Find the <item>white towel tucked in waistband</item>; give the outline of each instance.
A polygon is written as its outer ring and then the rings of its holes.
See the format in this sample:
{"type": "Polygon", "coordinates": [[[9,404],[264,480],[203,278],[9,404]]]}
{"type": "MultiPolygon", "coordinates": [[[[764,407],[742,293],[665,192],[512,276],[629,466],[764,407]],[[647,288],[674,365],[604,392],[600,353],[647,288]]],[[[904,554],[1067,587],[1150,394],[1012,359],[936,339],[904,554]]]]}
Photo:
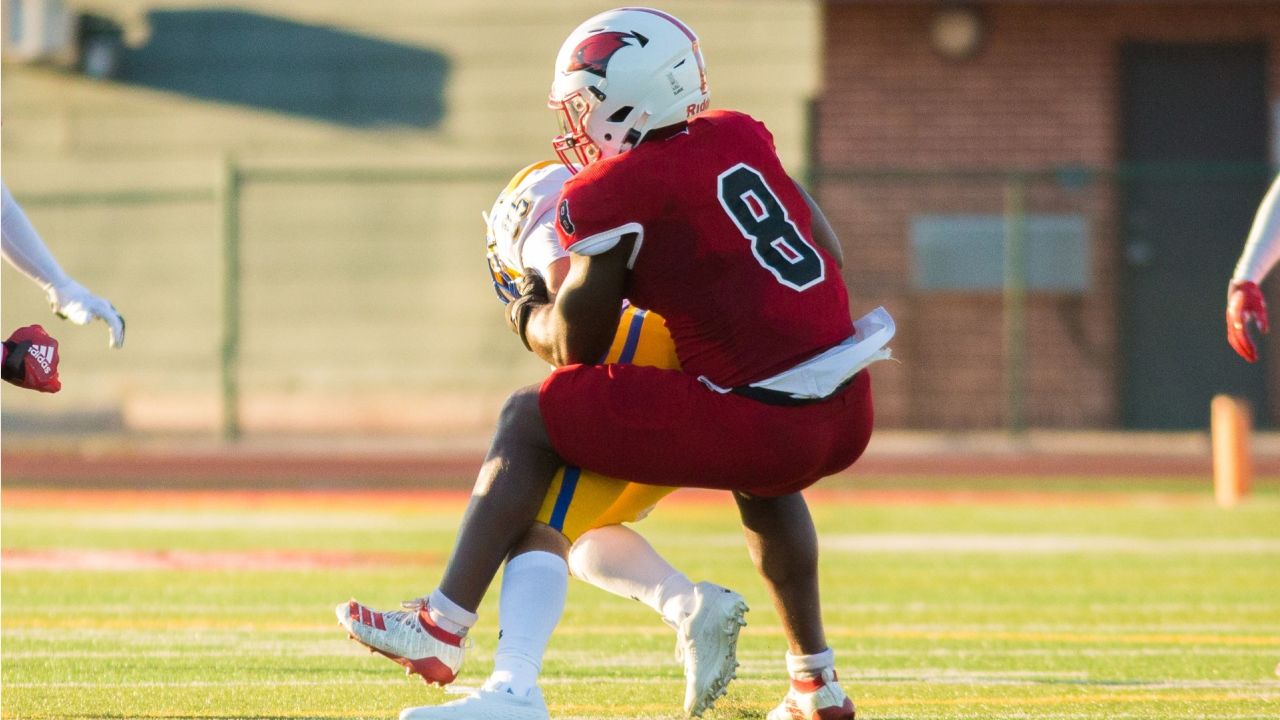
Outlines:
{"type": "MultiPolygon", "coordinates": [[[[797,399],[822,398],[832,394],[839,386],[873,363],[890,358],[892,352],[887,346],[896,331],[895,323],[885,308],[879,306],[854,323],[854,334],[842,342],[786,371],[749,386],[786,393],[797,399]]],[[[705,377],[699,377],[700,381],[717,392],[726,393],[731,390],[717,386],[705,377]]]]}

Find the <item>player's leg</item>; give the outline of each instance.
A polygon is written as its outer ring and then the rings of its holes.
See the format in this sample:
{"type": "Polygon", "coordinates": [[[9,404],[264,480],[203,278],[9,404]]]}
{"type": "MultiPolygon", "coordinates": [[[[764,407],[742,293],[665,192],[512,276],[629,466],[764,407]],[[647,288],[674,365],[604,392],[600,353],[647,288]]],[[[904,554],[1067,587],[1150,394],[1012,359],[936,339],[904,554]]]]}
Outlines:
{"type": "Polygon", "coordinates": [[[734,497],[738,505],[749,553],[765,583],[780,617],[790,653],[794,655],[807,655],[821,652],[827,649],[821,614],[817,573],[818,567],[818,548],[816,532],[802,494],[796,493],[767,499],[735,491],[734,497]]]}
{"type": "Polygon", "coordinates": [[[516,391],[505,404],[489,452],[479,474],[442,582],[430,595],[406,604],[406,611],[380,613],[353,601],[337,606],[337,618],[354,639],[422,676],[428,683],[447,684],[454,680],[463,658],[464,636],[477,619],[476,608],[503,561],[526,539],[554,473],[564,464],[550,447],[539,413],[536,386],[516,391]]]}
{"type": "Polygon", "coordinates": [[[639,601],[659,614],[668,625],[675,627],[694,610],[696,585],[685,574],[674,567],[638,532],[623,525],[607,525],[587,531],[572,546],[569,556],[569,567],[573,576],[617,596],[639,601]]]}
{"type": "MultiPolygon", "coordinates": [[[[664,559],[641,535],[621,524],[639,521],[675,488],[628,483],[570,466],[554,477],[537,521],[563,533],[573,544],[570,554],[570,570],[581,579],[620,596],[638,599],[653,608],[676,633],[677,660],[683,663],[686,678],[685,711],[696,716],[712,706],[735,676],[737,637],[745,620],[746,604],[740,595],[707,581],[695,583],[664,559]]],[[[505,613],[502,618],[504,640],[509,626],[505,613]]],[[[509,597],[504,580],[503,600],[509,597]]]]}
{"type": "MultiPolygon", "coordinates": [[[[535,520],[554,474],[565,463],[553,448],[541,411],[542,387],[530,386],[514,392],[504,406],[491,447],[478,478],[451,556],[437,591],[445,608],[440,614],[451,624],[470,627],[471,617],[504,559],[535,520]],[[464,611],[449,613],[456,606],[464,611]]],[[[635,311],[626,327],[620,363],[630,362],[631,358],[625,357],[627,345],[638,346],[647,312],[635,311]]]]}
{"type": "Polygon", "coordinates": [[[564,609],[569,574],[566,559],[570,543],[561,533],[541,523],[535,523],[505,565],[500,588],[499,609],[500,632],[494,660],[494,669],[484,686],[486,690],[504,692],[520,697],[526,697],[535,691],[547,645],[564,609]]]}
{"type": "Polygon", "coordinates": [[[806,504],[800,493],[767,498],[735,492],[750,555],[765,583],[777,610],[788,644],[786,660],[792,686],[783,702],[769,714],[769,720],[838,720],[854,717],[853,704],[838,683],[834,665],[834,653],[827,644],[822,620],[818,579],[818,547],[816,531],[806,504]]]}
{"type": "Polygon", "coordinates": [[[745,624],[746,602],[738,593],[707,581],[695,583],[665,560],[638,532],[619,524],[591,529],[574,543],[569,556],[570,568],[575,576],[612,593],[641,601],[656,611],[676,632],[676,657],[684,666],[686,681],[684,708],[687,714],[696,716],[711,708],[737,674],[736,646],[740,629],[745,624]]]}
{"type": "MultiPolygon", "coordinates": [[[[448,563],[435,594],[470,613],[475,611],[502,563],[533,524],[555,473],[565,464],[552,447],[541,418],[538,386],[530,386],[517,391],[508,398],[500,415],[497,430],[476,482],[448,563]]],[[[444,620],[468,627],[474,622],[470,615],[459,613],[453,618],[442,612],[444,620]]]]}
{"type": "Polygon", "coordinates": [[[493,718],[508,720],[548,720],[549,714],[537,682],[547,644],[563,612],[567,590],[568,573],[565,558],[570,543],[563,535],[541,523],[535,523],[519,542],[504,568],[499,601],[500,634],[492,672],[481,688],[460,699],[440,705],[407,708],[400,715],[401,720],[475,720],[493,718]]]}

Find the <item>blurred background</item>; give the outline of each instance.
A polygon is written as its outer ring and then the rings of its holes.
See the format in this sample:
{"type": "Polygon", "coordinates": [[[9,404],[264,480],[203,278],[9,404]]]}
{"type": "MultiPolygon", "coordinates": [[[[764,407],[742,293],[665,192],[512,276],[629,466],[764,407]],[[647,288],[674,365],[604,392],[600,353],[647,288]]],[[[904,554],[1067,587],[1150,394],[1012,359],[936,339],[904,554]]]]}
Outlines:
{"type": "MultiPolygon", "coordinates": [[[[544,105],[555,51],[575,24],[614,3],[385,0],[339,1],[4,0],[3,176],[68,273],[122,310],[130,328],[124,350],[108,351],[105,327],[77,328],[51,318],[40,291],[7,266],[3,272],[3,328],[43,322],[62,343],[63,392],[51,397],[4,387],[3,423],[6,446],[54,435],[241,437],[298,435],[444,438],[485,433],[508,391],[547,372],[506,331],[484,269],[482,212],[516,169],[548,156],[556,122],[544,105]]],[[[1250,367],[1227,348],[1222,317],[1227,279],[1280,154],[1280,4],[1269,1],[862,2],[833,0],[687,0],[661,3],[700,34],[715,106],[749,112],[767,123],[791,172],[810,186],[843,238],[854,313],[885,304],[898,320],[897,363],[874,369],[880,428],[947,431],[1198,430],[1208,426],[1210,396],[1225,392],[1248,398],[1261,425],[1272,425],[1280,409],[1274,341],[1250,367]]]]}

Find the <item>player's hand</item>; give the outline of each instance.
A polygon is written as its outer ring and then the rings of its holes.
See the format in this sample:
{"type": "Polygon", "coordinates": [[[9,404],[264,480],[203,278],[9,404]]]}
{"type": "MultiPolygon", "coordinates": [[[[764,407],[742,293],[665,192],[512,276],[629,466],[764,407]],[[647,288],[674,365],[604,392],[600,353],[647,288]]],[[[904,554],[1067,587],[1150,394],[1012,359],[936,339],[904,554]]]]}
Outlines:
{"type": "Polygon", "coordinates": [[[48,297],[53,311],[60,317],[79,325],[85,325],[96,319],[102,319],[107,325],[110,333],[109,346],[116,349],[122,346],[125,338],[125,320],[110,302],[93,294],[73,280],[68,283],[50,288],[48,292],[48,297]]]}
{"type": "Polygon", "coordinates": [[[1241,280],[1233,280],[1229,286],[1228,299],[1226,312],[1227,338],[1230,345],[1240,356],[1250,362],[1255,362],[1257,358],[1256,347],[1249,333],[1249,324],[1253,323],[1261,333],[1268,333],[1269,327],[1265,301],[1257,284],[1251,281],[1241,280]]]}
{"type": "Polygon", "coordinates": [[[57,393],[61,387],[58,372],[59,357],[57,340],[48,335],[40,325],[32,325],[18,329],[3,344],[3,362],[0,366],[0,374],[3,380],[22,387],[48,393],[57,393]]]}
{"type": "Polygon", "coordinates": [[[530,315],[537,306],[544,305],[550,302],[549,294],[545,280],[537,272],[526,269],[525,273],[516,283],[516,296],[512,298],[506,307],[506,317],[509,328],[521,338],[527,348],[531,349],[525,334],[530,315]]]}

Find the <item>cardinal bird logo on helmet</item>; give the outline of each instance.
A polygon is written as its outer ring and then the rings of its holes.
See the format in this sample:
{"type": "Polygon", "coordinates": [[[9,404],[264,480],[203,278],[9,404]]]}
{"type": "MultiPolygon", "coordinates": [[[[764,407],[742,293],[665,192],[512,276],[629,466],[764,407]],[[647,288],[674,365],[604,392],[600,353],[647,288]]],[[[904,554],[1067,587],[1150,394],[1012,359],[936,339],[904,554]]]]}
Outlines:
{"type": "Polygon", "coordinates": [[[648,38],[634,31],[627,33],[611,31],[593,34],[584,40],[574,49],[571,62],[564,72],[586,71],[603,78],[610,60],[616,52],[624,47],[632,46],[631,40],[635,40],[641,48],[648,44],[648,38]]]}

